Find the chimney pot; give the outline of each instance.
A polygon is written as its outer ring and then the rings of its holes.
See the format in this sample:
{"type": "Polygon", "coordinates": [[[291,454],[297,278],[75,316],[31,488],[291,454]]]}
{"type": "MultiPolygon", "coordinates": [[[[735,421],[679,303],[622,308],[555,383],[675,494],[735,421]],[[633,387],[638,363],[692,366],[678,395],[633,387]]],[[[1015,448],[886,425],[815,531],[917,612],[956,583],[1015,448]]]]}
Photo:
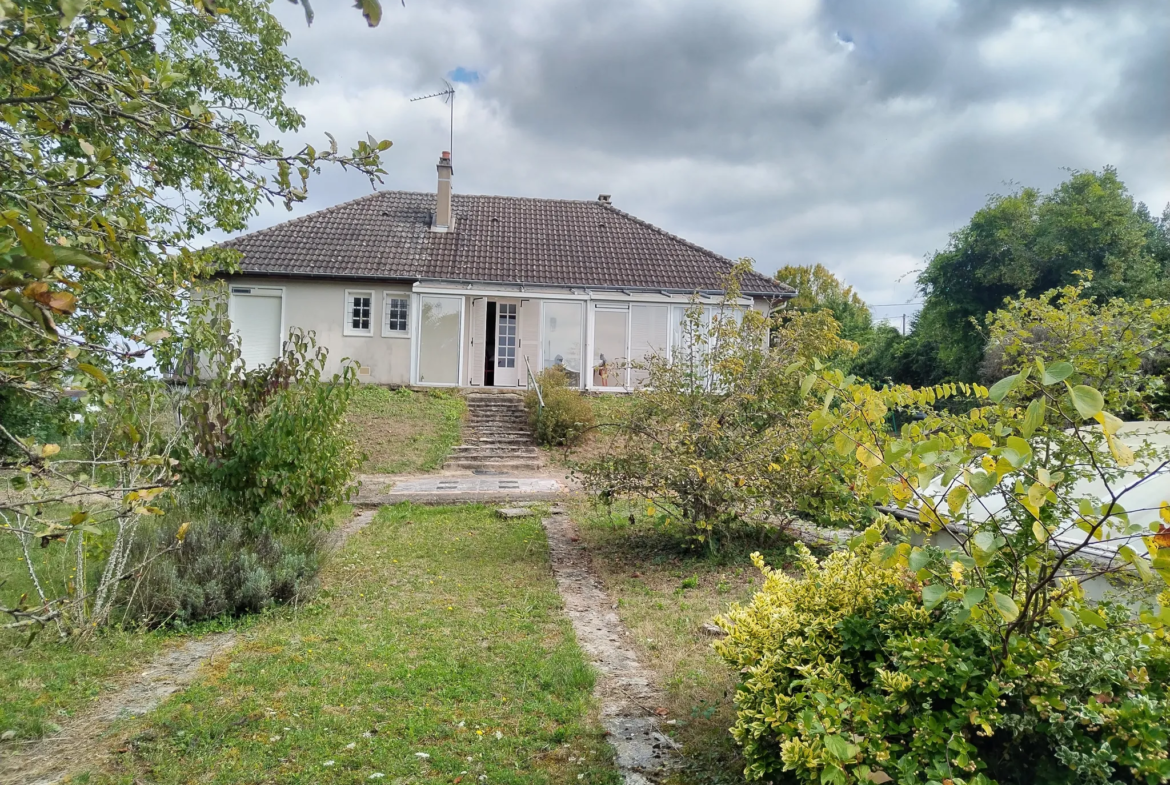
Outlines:
{"type": "Polygon", "coordinates": [[[611,201],[611,194],[599,194],[598,201],[609,204],[611,201]]]}

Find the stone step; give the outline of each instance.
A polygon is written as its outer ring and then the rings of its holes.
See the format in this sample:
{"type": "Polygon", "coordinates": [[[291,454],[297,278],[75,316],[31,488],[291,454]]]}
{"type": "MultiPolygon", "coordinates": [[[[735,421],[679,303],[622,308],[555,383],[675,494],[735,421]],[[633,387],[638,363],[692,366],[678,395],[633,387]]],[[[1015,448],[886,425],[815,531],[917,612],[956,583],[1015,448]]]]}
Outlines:
{"type": "Polygon", "coordinates": [[[488,456],[497,454],[502,455],[539,455],[537,448],[531,445],[513,445],[507,446],[495,444],[491,445],[471,445],[465,444],[454,447],[452,451],[453,455],[461,457],[472,455],[483,455],[488,456]]]}
{"type": "Polygon", "coordinates": [[[521,472],[539,470],[541,465],[539,460],[511,460],[489,461],[477,459],[452,459],[445,464],[445,468],[470,471],[479,470],[486,470],[496,472],[521,472]]]}

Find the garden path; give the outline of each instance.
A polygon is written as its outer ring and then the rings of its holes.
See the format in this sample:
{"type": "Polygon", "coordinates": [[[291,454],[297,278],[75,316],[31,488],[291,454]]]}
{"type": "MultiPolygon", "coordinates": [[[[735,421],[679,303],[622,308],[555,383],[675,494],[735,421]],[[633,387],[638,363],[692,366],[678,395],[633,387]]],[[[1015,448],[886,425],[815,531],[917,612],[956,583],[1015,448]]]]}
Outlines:
{"type": "Polygon", "coordinates": [[[675,743],[659,730],[661,695],[652,671],[640,663],[629,640],[630,635],[614,610],[615,606],[592,567],[586,547],[580,543],[576,525],[561,507],[554,507],[552,516],[543,520],[554,576],[578,641],[600,672],[595,693],[601,704],[601,720],[616,754],[617,765],[626,785],[644,785],[658,781],[670,769],[675,743]]]}

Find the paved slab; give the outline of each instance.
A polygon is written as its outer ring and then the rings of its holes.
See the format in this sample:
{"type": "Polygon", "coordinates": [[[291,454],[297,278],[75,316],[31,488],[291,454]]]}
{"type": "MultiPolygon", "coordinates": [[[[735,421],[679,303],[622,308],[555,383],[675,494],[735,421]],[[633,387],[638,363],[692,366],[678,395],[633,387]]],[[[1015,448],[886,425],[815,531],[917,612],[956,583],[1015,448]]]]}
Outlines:
{"type": "Polygon", "coordinates": [[[396,504],[405,501],[423,504],[492,503],[532,501],[552,501],[561,497],[571,489],[559,480],[547,477],[477,476],[440,476],[406,479],[384,483],[371,483],[372,487],[363,487],[355,503],[362,505],[396,504]]]}

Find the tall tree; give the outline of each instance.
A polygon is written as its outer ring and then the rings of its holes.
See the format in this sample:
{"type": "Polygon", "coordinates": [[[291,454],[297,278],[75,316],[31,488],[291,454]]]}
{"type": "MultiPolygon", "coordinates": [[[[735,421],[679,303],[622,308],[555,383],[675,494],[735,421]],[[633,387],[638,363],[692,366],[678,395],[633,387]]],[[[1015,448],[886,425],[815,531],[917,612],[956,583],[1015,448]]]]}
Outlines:
{"type": "Polygon", "coordinates": [[[825,266],[819,263],[814,265],[791,265],[780,268],[774,278],[797,289],[799,295],[788,302],[788,309],[811,312],[829,310],[841,326],[841,337],[859,343],[864,343],[872,328],[872,318],[868,307],[852,287],[845,284],[825,266]]]}
{"type": "Polygon", "coordinates": [[[286,134],[303,126],[304,118],[284,100],[287,87],[314,81],[300,64],[281,50],[288,36],[263,0],[92,0],[0,0],[0,387],[48,397],[74,374],[103,379],[113,366],[141,352],[142,343],[161,343],[164,353],[175,347],[192,282],[226,260],[192,252],[196,240],[210,230],[239,231],[263,200],[292,204],[305,198],[307,178],[326,160],[357,168],[374,179],[380,174],[379,155],[390,143],[363,139],[348,156],[332,140],[320,151],[309,145],[288,151],[262,134],[264,125],[286,134]]]}
{"type": "Polygon", "coordinates": [[[1157,296],[1166,292],[1167,255],[1159,244],[1165,242],[1166,223],[1153,220],[1144,206],[1135,202],[1114,169],[1108,167],[1099,172],[1077,172],[1046,195],[1031,187],[991,197],[986,206],[975,213],[968,225],[952,234],[947,247],[933,255],[918,280],[926,301],[915,327],[938,340],[938,362],[945,378],[975,381],[985,339],[981,329],[986,315],[998,309],[1007,297],[1022,293],[1029,296],[1076,282],[1075,271],[1090,270],[1095,275],[1086,294],[1097,299],[1157,296]]]}

